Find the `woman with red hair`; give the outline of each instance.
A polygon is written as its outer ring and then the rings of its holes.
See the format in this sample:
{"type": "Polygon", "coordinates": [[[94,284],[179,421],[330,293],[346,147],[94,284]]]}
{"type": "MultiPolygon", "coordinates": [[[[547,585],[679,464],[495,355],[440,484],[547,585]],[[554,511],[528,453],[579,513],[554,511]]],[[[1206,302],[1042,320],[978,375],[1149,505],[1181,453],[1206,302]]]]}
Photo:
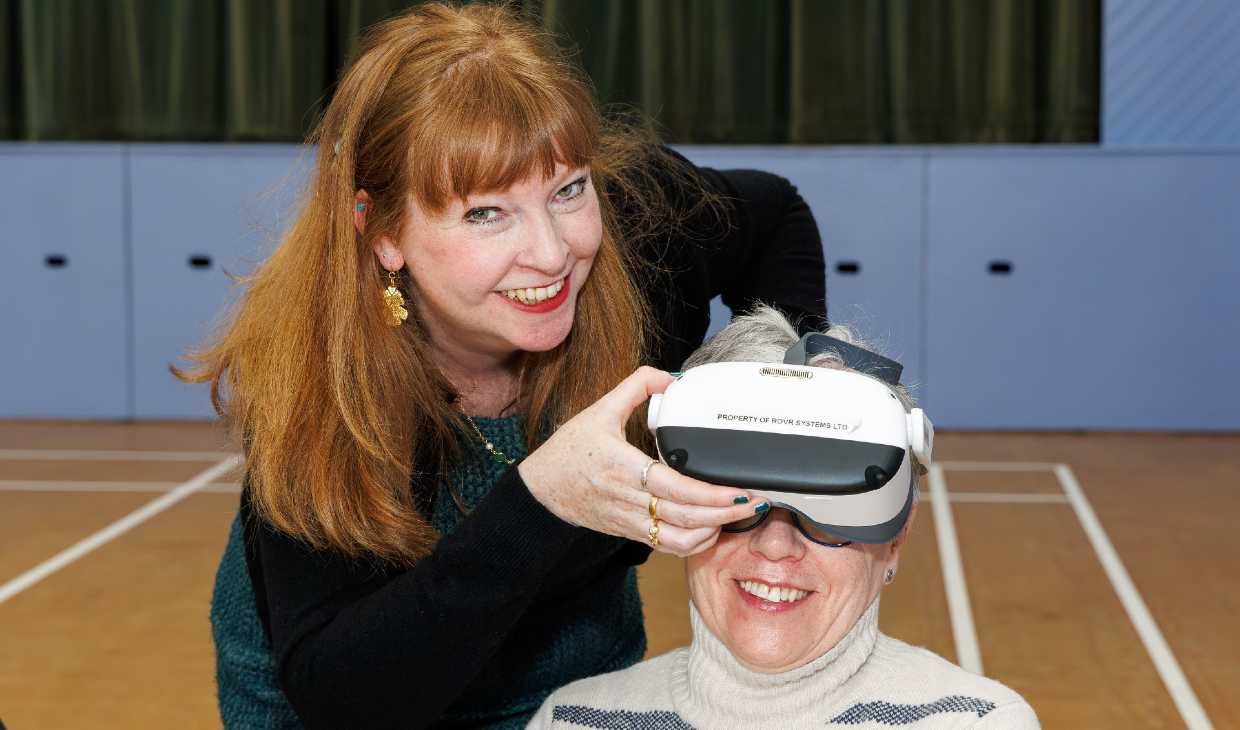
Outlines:
{"type": "Polygon", "coordinates": [[[319,156],[301,211],[272,256],[253,274],[232,318],[181,377],[211,384],[213,400],[245,448],[243,501],[218,573],[212,612],[221,708],[226,727],[522,727],[550,692],[570,681],[639,662],[646,648],[634,568],[654,549],[689,556],[715,542],[721,525],[755,513],[744,490],[704,484],[653,463],[637,409],[702,340],[714,295],[734,308],[762,299],[815,327],[825,316],[823,250],[811,213],[788,181],[762,172],[701,170],[629,127],[602,120],[587,82],[550,38],[503,6],[426,4],[376,26],[366,34],[312,138],[319,156]]]}

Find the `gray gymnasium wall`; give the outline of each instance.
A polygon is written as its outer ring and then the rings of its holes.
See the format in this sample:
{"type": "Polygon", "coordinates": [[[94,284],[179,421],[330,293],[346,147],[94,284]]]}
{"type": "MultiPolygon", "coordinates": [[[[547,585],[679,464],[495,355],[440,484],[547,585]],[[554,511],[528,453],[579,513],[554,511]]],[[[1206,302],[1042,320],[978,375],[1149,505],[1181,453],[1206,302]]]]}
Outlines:
{"type": "Polygon", "coordinates": [[[759,167],[782,173],[798,185],[818,219],[828,258],[828,296],[831,321],[852,325],[906,364],[906,380],[940,426],[969,428],[1228,430],[1240,429],[1240,391],[1224,386],[1240,365],[1240,286],[1240,207],[1236,206],[1240,151],[1200,154],[1072,148],[963,148],[833,151],[785,149],[690,150],[695,162],[722,167],[759,167]]]}
{"type": "MultiPolygon", "coordinates": [[[[1226,42],[1240,27],[1240,4],[1230,0],[1109,0],[1105,7],[1104,142],[1098,147],[793,148],[787,147],[682,147],[700,165],[768,169],[792,179],[815,211],[826,246],[831,319],[851,325],[906,364],[906,379],[940,426],[966,428],[1240,430],[1240,392],[1228,378],[1240,369],[1240,79],[1240,46],[1226,42]]],[[[166,365],[203,338],[235,293],[225,272],[245,273],[268,254],[290,210],[308,159],[302,147],[279,145],[0,144],[0,307],[0,417],[67,418],[195,418],[211,416],[206,389],[179,384],[166,365]]],[[[717,301],[717,329],[728,313],[717,301]]]]}
{"type": "MultiPolygon", "coordinates": [[[[768,169],[792,179],[815,211],[826,246],[831,319],[852,325],[907,365],[906,378],[942,427],[994,428],[1240,429],[1240,390],[1226,385],[1240,363],[1236,318],[1240,311],[1240,209],[1236,204],[1240,150],[1203,153],[1082,148],[685,148],[700,165],[768,169]]],[[[225,272],[246,273],[268,253],[290,210],[309,159],[297,146],[65,145],[0,145],[0,212],[4,217],[0,336],[7,352],[0,365],[0,417],[187,418],[210,416],[206,387],[180,385],[166,366],[203,337],[235,293],[225,272]]]]}

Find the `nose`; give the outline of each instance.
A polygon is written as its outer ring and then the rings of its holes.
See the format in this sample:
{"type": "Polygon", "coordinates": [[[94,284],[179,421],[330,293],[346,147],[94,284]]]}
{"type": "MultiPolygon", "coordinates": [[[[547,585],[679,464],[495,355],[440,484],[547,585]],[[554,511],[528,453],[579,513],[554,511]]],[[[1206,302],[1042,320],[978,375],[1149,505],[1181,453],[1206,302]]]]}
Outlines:
{"type": "Polygon", "coordinates": [[[776,508],[764,522],[751,532],[750,551],[768,560],[777,562],[786,559],[799,560],[804,557],[806,546],[795,523],[791,514],[785,509],[776,508]]]}
{"type": "Polygon", "coordinates": [[[527,238],[526,245],[517,262],[521,265],[549,275],[557,275],[563,273],[569,248],[563,237],[555,219],[549,212],[544,211],[542,214],[531,217],[531,224],[526,232],[527,238]]]}

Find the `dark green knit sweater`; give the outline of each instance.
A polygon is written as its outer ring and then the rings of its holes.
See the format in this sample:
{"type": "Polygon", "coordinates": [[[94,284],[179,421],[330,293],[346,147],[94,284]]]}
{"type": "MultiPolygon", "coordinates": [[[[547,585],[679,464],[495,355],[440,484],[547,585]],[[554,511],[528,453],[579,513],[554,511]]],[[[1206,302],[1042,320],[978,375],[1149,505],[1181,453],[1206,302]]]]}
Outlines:
{"type": "MultiPolygon", "coordinates": [[[[488,668],[436,724],[488,728],[522,728],[551,691],[576,679],[626,667],[640,661],[646,648],[634,568],[611,570],[603,580],[570,600],[578,605],[565,607],[552,622],[530,621],[518,640],[507,642],[488,668]]],[[[211,618],[217,653],[217,681],[221,713],[226,728],[301,728],[298,718],[280,690],[269,645],[258,616],[251,582],[246,571],[240,516],[233,523],[213,595],[211,618]]],[[[432,514],[432,523],[443,535],[455,531],[465,517],[463,510],[473,511],[508,467],[495,461],[476,438],[464,443],[463,459],[452,478],[460,506],[446,488],[439,491],[432,514]]],[[[517,461],[526,455],[523,418],[516,417],[497,419],[474,417],[475,423],[497,449],[517,461]]]]}

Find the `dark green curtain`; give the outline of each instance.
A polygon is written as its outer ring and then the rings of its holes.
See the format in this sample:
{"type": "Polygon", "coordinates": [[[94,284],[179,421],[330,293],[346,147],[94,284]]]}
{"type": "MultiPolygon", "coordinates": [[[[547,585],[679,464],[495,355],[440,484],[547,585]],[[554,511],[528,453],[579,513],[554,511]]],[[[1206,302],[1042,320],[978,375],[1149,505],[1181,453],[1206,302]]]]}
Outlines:
{"type": "Polygon", "coordinates": [[[0,96],[0,134],[8,138],[36,140],[237,140],[294,141],[303,138],[325,101],[348,47],[361,28],[409,5],[407,1],[332,2],[321,0],[0,0],[0,39],[5,45],[0,73],[4,88],[0,96]]]}
{"type": "MultiPolygon", "coordinates": [[[[656,121],[669,141],[688,143],[1077,143],[1098,141],[1101,0],[524,0],[522,11],[575,46],[604,103],[637,108],[656,121]]],[[[293,141],[302,139],[317,117],[361,29],[412,4],[403,0],[0,0],[0,138],[28,140],[222,140],[293,141]]]]}
{"type": "MultiPolygon", "coordinates": [[[[602,101],[639,108],[661,125],[670,140],[688,142],[789,142],[790,102],[793,64],[791,58],[792,16],[789,2],[755,2],[751,0],[632,0],[625,2],[581,2],[577,0],[543,0],[542,23],[579,47],[582,63],[595,83],[602,101]]],[[[829,141],[829,130],[819,130],[820,141],[829,141]]]]}

